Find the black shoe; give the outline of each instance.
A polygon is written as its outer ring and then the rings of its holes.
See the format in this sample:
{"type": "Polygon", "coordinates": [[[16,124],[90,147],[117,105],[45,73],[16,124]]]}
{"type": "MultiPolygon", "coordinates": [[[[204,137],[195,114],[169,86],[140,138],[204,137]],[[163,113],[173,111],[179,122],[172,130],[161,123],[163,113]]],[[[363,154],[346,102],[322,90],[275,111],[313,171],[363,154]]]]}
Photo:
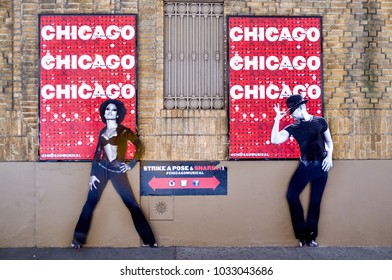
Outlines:
{"type": "Polygon", "coordinates": [[[74,249],[81,249],[83,247],[82,243],[80,243],[77,239],[73,239],[71,243],[71,248],[74,249]]]}
{"type": "Polygon", "coordinates": [[[142,247],[146,247],[157,248],[158,246],[158,244],[157,243],[145,244],[143,242],[142,247]]]}
{"type": "Polygon", "coordinates": [[[299,247],[304,247],[306,244],[306,240],[304,239],[299,239],[298,244],[299,247]]]}
{"type": "Polygon", "coordinates": [[[307,243],[306,244],[310,247],[317,247],[320,245],[314,240],[309,240],[305,242],[307,243]]]}

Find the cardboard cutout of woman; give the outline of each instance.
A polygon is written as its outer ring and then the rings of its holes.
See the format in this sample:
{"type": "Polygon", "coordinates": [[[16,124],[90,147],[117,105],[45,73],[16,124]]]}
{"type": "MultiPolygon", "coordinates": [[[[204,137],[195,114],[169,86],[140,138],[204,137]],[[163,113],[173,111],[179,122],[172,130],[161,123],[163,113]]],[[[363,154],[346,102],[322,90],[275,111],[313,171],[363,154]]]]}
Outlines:
{"type": "Polygon", "coordinates": [[[86,242],[88,231],[89,231],[94,210],[109,179],[130,212],[136,229],[145,246],[157,247],[156,240],[149,224],[139,206],[134,198],[126,172],[132,169],[140,158],[144,150],[143,146],[137,135],[128,128],[120,124],[124,119],[126,113],[126,109],[123,103],[119,100],[109,99],[101,104],[99,110],[102,121],[107,125],[100,131],[98,142],[92,163],[92,167],[89,185],[90,189],[85,203],[76,226],[71,247],[77,249],[82,247],[86,242]],[[129,140],[136,148],[134,157],[129,164],[125,164],[125,157],[129,140]]]}

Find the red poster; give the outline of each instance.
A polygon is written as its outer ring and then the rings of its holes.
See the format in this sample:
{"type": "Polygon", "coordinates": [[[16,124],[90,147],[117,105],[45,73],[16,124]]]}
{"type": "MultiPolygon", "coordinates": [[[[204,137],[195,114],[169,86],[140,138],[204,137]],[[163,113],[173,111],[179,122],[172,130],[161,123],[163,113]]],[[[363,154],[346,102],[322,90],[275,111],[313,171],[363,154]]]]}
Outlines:
{"type": "MultiPolygon", "coordinates": [[[[261,159],[300,158],[300,153],[296,141],[292,138],[280,145],[271,144],[270,137],[275,115],[273,105],[279,103],[281,108],[287,108],[285,101],[288,96],[295,94],[301,94],[304,98],[309,100],[307,107],[310,114],[321,116],[323,111],[322,104],[322,42],[321,17],[239,17],[228,17],[229,116],[230,138],[230,159],[261,159]]],[[[293,122],[292,118],[288,115],[282,120],[280,129],[293,122]]]]}
{"type": "MultiPolygon", "coordinates": [[[[136,103],[137,86],[136,67],[137,60],[136,31],[136,15],[40,15],[39,46],[40,130],[40,160],[92,160],[99,132],[105,124],[100,119],[99,108],[100,104],[109,98],[122,100],[127,110],[127,114],[122,124],[135,131],[137,110],[136,103]]],[[[135,151],[132,146],[126,157],[130,158],[135,151]]]]}

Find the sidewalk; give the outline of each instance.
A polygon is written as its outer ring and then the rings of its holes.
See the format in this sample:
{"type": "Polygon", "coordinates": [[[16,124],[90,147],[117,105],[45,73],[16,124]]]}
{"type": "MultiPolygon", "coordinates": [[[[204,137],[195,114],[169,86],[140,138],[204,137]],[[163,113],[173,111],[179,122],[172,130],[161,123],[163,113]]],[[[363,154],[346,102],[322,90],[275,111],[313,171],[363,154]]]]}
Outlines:
{"type": "Polygon", "coordinates": [[[302,248],[296,247],[167,247],[151,248],[139,247],[137,248],[84,248],[77,250],[69,248],[0,248],[0,260],[392,260],[392,247],[322,247],[314,248],[306,247],[302,248]]]}

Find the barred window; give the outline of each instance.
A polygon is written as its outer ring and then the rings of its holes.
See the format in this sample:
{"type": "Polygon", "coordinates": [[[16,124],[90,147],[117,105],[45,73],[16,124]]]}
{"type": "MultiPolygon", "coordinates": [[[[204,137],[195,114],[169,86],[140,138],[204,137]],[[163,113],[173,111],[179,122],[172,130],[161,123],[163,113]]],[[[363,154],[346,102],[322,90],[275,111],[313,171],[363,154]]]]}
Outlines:
{"type": "Polygon", "coordinates": [[[165,2],[164,14],[165,18],[164,26],[165,54],[165,82],[164,103],[165,109],[224,109],[223,71],[223,31],[224,25],[223,20],[223,2],[218,3],[165,2]]]}

